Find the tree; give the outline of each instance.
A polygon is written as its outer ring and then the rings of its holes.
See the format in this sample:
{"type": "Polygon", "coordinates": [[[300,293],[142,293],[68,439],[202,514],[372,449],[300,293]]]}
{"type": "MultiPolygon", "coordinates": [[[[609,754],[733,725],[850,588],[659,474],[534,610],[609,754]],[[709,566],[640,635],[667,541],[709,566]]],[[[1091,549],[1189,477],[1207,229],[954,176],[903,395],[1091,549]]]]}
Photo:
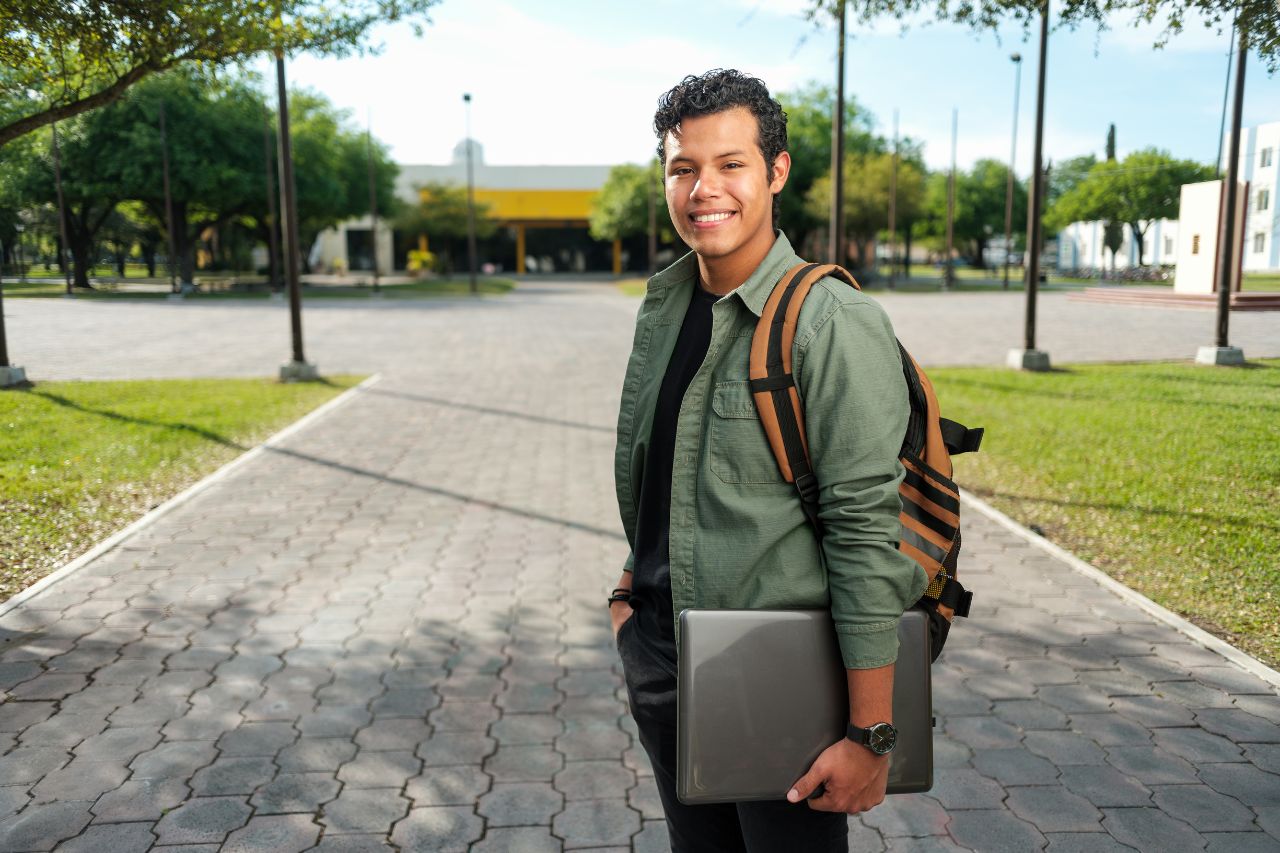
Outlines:
{"type": "Polygon", "coordinates": [[[1215,171],[1212,167],[1189,160],[1179,160],[1153,147],[1131,153],[1121,162],[1110,161],[1095,165],[1083,181],[1059,200],[1053,212],[1053,221],[1062,222],[1105,220],[1128,224],[1137,244],[1139,266],[1145,262],[1144,236],[1153,220],[1177,217],[1181,185],[1213,179],[1215,171]]]}
{"type": "Polygon", "coordinates": [[[650,195],[652,194],[659,242],[670,243],[676,238],[663,192],[660,164],[655,160],[648,166],[625,164],[613,167],[593,203],[589,221],[590,234],[594,239],[610,241],[648,233],[650,195]]]}
{"type": "MultiPolygon", "coordinates": [[[[1084,180],[1088,173],[1099,161],[1093,153],[1053,163],[1045,196],[1045,206],[1047,211],[1052,210],[1056,201],[1084,180]]],[[[1046,222],[1050,218],[1046,215],[1046,222]]]]}
{"type": "MultiPolygon", "coordinates": [[[[299,240],[305,262],[310,247],[320,232],[347,219],[369,213],[368,144],[365,131],[352,125],[348,112],[337,109],[319,93],[302,91],[290,94],[290,107],[297,201],[299,240]]],[[[390,158],[385,145],[373,140],[374,181],[379,217],[394,218],[398,202],[393,188],[400,168],[390,158]]],[[[266,241],[266,211],[263,169],[260,156],[256,179],[259,187],[252,206],[257,234],[266,241]]],[[[261,148],[261,130],[256,145],[261,148]]]]}
{"type": "MultiPolygon", "coordinates": [[[[845,164],[845,179],[844,212],[847,235],[855,248],[856,266],[868,269],[872,265],[871,246],[878,235],[888,227],[888,213],[894,155],[887,153],[848,154],[845,164]]],[[[897,181],[897,218],[902,227],[909,231],[913,222],[922,214],[925,191],[924,169],[912,160],[899,159],[897,181]]],[[[816,216],[829,212],[832,180],[829,171],[814,182],[806,198],[810,214],[816,216]]]]}
{"type": "MultiPolygon", "coordinates": [[[[792,163],[791,172],[780,199],[780,225],[789,235],[794,245],[804,251],[810,235],[818,229],[826,227],[829,211],[817,211],[807,200],[811,189],[817,180],[830,172],[832,133],[835,93],[831,87],[811,83],[793,91],[779,94],[778,99],[787,115],[788,149],[792,163]]],[[[888,151],[886,142],[874,134],[874,116],[846,94],[845,111],[845,151],[849,156],[888,151]]],[[[846,178],[846,188],[851,182],[846,178]]]]}
{"type": "MultiPolygon", "coordinates": [[[[1106,28],[1115,15],[1132,15],[1135,23],[1161,23],[1165,26],[1153,45],[1159,48],[1181,32],[1187,20],[1201,20],[1223,34],[1234,21],[1239,30],[1249,34],[1249,41],[1272,73],[1280,69],[1280,19],[1275,0],[1055,0],[1053,8],[1064,24],[1071,26],[1087,22],[1106,28]]],[[[932,0],[809,0],[806,16],[812,21],[828,22],[837,4],[843,3],[852,23],[869,24],[883,18],[909,19],[931,16],[980,29],[993,30],[1011,18],[1027,27],[1039,20],[1043,0],[969,0],[955,3],[932,0]]]]}
{"type": "MultiPolygon", "coordinates": [[[[428,182],[414,186],[420,201],[415,205],[404,205],[395,218],[396,227],[408,234],[447,239],[461,238],[467,235],[468,196],[466,187],[436,182],[428,182]]],[[[496,223],[489,216],[489,204],[475,202],[475,227],[477,239],[492,236],[496,230],[496,223]]],[[[445,265],[451,265],[451,259],[444,259],[445,265]]]]}
{"type": "Polygon", "coordinates": [[[368,33],[376,24],[408,19],[419,35],[430,8],[439,0],[347,0],[339,5],[313,0],[118,0],[109,3],[0,0],[0,146],[36,129],[107,104],[121,97],[128,88],[152,75],[182,65],[200,65],[210,70],[269,50],[307,51],[340,56],[364,51],[368,33]]]}
{"type": "MultiPolygon", "coordinates": [[[[974,267],[985,268],[985,249],[991,237],[1003,229],[1008,178],[1008,164],[993,159],[983,159],[976,162],[970,172],[957,172],[955,190],[954,236],[963,253],[969,256],[974,267]]],[[[925,235],[936,238],[945,233],[947,201],[947,174],[937,173],[930,177],[925,200],[926,216],[923,228],[925,235]]],[[[1027,206],[1027,187],[1015,179],[1012,228],[1024,229],[1027,206]]]]}

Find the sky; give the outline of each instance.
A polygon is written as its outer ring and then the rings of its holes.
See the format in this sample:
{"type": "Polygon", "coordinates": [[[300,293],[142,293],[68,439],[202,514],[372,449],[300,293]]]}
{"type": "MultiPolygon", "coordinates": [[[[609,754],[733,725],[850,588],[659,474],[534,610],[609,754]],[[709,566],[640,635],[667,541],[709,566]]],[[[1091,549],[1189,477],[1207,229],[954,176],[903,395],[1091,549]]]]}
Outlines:
{"type": "MultiPolygon", "coordinates": [[[[455,145],[467,134],[463,92],[472,94],[471,131],[491,165],[642,163],[653,154],[652,116],[658,96],[686,75],[718,67],[736,68],[762,78],[775,94],[813,82],[835,84],[835,27],[818,28],[802,19],[806,0],[651,0],[641,3],[610,0],[442,0],[420,39],[405,24],[383,25],[371,34],[380,54],[338,59],[300,55],[288,61],[289,86],[317,89],[390,147],[393,158],[403,164],[448,162],[455,145]]],[[[1152,48],[1160,29],[1117,18],[1102,32],[1094,24],[1050,33],[1046,85],[1045,156],[1057,160],[1092,153],[1102,156],[1108,125],[1116,123],[1118,154],[1154,145],[1181,157],[1210,163],[1217,159],[1230,36],[1192,22],[1162,50],[1152,48]]],[[[850,26],[846,52],[846,91],[874,115],[878,131],[890,137],[896,109],[901,133],[924,142],[925,161],[932,169],[946,168],[950,161],[952,109],[958,109],[957,162],[964,169],[981,157],[1009,160],[1016,71],[1010,53],[1022,54],[1016,164],[1019,175],[1030,172],[1039,32],[1011,24],[995,34],[924,21],[903,31],[896,21],[868,27],[850,26]]],[[[1280,73],[1271,77],[1253,56],[1247,64],[1244,124],[1280,121],[1280,73]]],[[[273,63],[261,62],[254,67],[274,84],[273,63]]]]}

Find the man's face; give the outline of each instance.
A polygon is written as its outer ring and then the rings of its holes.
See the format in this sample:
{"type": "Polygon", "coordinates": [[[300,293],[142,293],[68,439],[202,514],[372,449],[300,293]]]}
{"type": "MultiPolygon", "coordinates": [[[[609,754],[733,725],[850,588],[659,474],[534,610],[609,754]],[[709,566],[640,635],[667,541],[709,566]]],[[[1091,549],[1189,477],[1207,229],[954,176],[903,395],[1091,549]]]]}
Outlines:
{"type": "Polygon", "coordinates": [[[746,108],[737,107],[718,113],[684,119],[679,135],[669,132],[666,139],[665,191],[672,222],[680,236],[693,251],[705,258],[726,258],[744,247],[764,247],[764,252],[773,244],[772,197],[783,188],[789,171],[790,157],[783,151],[768,170],[758,142],[758,123],[746,108]]]}

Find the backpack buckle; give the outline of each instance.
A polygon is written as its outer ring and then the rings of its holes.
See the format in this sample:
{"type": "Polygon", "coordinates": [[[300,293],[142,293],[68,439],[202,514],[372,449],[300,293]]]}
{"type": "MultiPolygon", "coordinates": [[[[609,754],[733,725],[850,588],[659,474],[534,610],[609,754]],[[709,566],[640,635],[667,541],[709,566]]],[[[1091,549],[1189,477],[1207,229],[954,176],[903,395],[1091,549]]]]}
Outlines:
{"type": "Polygon", "coordinates": [[[818,496],[819,486],[815,474],[808,472],[799,476],[795,477],[794,483],[802,501],[808,504],[816,504],[818,496]]]}

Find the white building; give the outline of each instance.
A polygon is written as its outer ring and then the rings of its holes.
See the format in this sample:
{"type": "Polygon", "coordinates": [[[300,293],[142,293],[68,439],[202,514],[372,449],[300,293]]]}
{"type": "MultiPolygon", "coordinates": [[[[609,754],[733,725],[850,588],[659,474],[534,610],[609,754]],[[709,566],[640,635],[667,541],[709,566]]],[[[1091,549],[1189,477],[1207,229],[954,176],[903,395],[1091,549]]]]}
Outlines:
{"type": "MultiPolygon", "coordinates": [[[[1249,197],[1245,214],[1243,267],[1245,271],[1280,271],[1280,218],[1277,214],[1277,196],[1280,192],[1280,120],[1243,129],[1240,142],[1239,181],[1248,183],[1249,197]]],[[[1225,139],[1222,168],[1225,175],[1230,136],[1225,139]]]]}
{"type": "MultiPolygon", "coordinates": [[[[1074,222],[1058,234],[1058,267],[1061,271],[1088,269],[1111,271],[1112,267],[1111,253],[1104,244],[1105,223],[1101,221],[1074,222]]],[[[1178,243],[1178,220],[1163,219],[1148,223],[1144,234],[1142,264],[1146,266],[1172,265],[1176,262],[1178,243]]],[[[1122,224],[1122,245],[1115,256],[1114,269],[1121,270],[1139,266],[1138,244],[1128,224],[1122,224]]]]}

